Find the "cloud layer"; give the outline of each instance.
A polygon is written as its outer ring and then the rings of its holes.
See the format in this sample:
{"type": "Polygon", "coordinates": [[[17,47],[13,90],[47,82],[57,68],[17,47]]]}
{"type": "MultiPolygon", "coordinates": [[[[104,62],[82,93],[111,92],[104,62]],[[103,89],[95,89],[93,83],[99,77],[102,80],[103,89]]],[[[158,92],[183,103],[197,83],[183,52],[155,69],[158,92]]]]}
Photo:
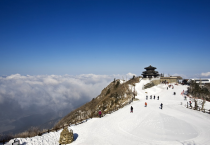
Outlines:
{"type": "Polygon", "coordinates": [[[207,73],[201,73],[201,76],[206,77],[210,77],[210,72],[205,72],[207,73]]]}
{"type": "Polygon", "coordinates": [[[73,109],[79,105],[90,100],[100,94],[100,91],[112,80],[114,76],[100,75],[89,74],[83,75],[73,76],[67,75],[61,76],[55,75],[27,76],[22,76],[19,74],[9,76],[5,77],[0,77],[0,105],[10,100],[19,104],[22,109],[31,108],[31,107],[42,108],[39,110],[61,110],[67,108],[73,109]]]}

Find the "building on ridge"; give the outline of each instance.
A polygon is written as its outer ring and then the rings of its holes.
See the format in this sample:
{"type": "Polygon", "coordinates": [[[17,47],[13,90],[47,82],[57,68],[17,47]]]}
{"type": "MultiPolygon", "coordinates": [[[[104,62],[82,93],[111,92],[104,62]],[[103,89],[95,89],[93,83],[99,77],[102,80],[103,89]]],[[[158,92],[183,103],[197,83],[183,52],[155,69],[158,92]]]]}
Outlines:
{"type": "Polygon", "coordinates": [[[162,74],[157,73],[159,72],[154,70],[157,69],[157,68],[150,65],[150,66],[143,68],[147,70],[143,72],[142,73],[143,79],[148,79],[150,80],[156,85],[160,83],[166,82],[171,83],[180,83],[178,82],[182,81],[182,77],[178,76],[172,76],[164,77],[164,74],[160,73],[162,74]]]}
{"type": "Polygon", "coordinates": [[[144,79],[145,78],[157,78],[159,75],[158,71],[155,71],[156,67],[154,67],[150,65],[150,66],[143,68],[147,70],[142,73],[144,79]]]}
{"type": "Polygon", "coordinates": [[[160,81],[162,82],[175,83],[180,83],[178,82],[182,81],[182,77],[180,76],[172,76],[168,77],[160,77],[160,81]]]}

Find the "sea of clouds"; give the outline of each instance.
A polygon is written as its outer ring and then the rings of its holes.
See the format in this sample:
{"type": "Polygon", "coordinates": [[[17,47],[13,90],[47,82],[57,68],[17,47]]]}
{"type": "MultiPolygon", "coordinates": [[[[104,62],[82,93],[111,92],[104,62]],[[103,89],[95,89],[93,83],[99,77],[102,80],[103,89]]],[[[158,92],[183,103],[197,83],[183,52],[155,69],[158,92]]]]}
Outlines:
{"type": "MultiPolygon", "coordinates": [[[[9,122],[18,118],[29,115],[34,114],[44,114],[48,112],[58,112],[61,110],[67,110],[64,112],[70,112],[75,109],[99,95],[102,89],[106,87],[114,78],[118,79],[122,79],[123,75],[105,75],[85,74],[73,76],[71,75],[35,75],[37,76],[15,74],[8,76],[4,77],[0,77],[0,123],[5,120],[9,122]]],[[[124,79],[126,78],[130,78],[135,74],[129,73],[126,75],[124,75],[124,79]]]]}
{"type": "Polygon", "coordinates": [[[21,76],[19,73],[14,75],[8,76],[4,78],[2,76],[0,79],[0,102],[1,104],[9,100],[11,100],[19,104],[23,110],[25,108],[29,108],[32,106],[36,106],[40,108],[55,110],[60,110],[68,107],[69,108],[73,109],[81,102],[85,102],[96,96],[100,93],[101,88],[105,87],[113,78],[111,76],[101,75],[96,75],[92,74],[75,76],[63,75],[65,76],[52,75],[30,76],[21,76]]]}

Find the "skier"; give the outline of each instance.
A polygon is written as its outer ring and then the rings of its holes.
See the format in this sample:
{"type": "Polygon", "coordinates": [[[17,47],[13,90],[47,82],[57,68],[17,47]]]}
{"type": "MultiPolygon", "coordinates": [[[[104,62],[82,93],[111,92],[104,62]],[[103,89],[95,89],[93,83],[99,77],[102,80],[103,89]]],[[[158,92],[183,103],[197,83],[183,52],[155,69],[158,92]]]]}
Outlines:
{"type": "Polygon", "coordinates": [[[160,105],[162,110],[163,104],[161,103],[160,105]]]}
{"type": "Polygon", "coordinates": [[[147,107],[147,102],[145,102],[145,107],[147,107]]]}
{"type": "Polygon", "coordinates": [[[155,96],[154,94],[154,98],[155,100],[155,96]]]}
{"type": "Polygon", "coordinates": [[[133,113],[133,107],[131,105],[131,113],[133,113]]]}
{"type": "Polygon", "coordinates": [[[102,114],[100,109],[99,112],[99,116],[101,119],[101,114],[102,114]]]}
{"type": "Polygon", "coordinates": [[[148,96],[146,96],[146,100],[148,100],[148,96]]]}
{"type": "Polygon", "coordinates": [[[152,99],[152,95],[151,94],[150,99],[152,99]]]}
{"type": "Polygon", "coordinates": [[[185,100],[187,100],[185,95],[184,99],[185,97],[185,100]]]}
{"type": "Polygon", "coordinates": [[[159,100],[159,96],[158,95],[157,100],[159,100]]]}
{"type": "Polygon", "coordinates": [[[193,107],[191,105],[191,101],[189,101],[190,107],[193,107]]]}
{"type": "Polygon", "coordinates": [[[167,89],[168,91],[168,86],[167,89]]]}

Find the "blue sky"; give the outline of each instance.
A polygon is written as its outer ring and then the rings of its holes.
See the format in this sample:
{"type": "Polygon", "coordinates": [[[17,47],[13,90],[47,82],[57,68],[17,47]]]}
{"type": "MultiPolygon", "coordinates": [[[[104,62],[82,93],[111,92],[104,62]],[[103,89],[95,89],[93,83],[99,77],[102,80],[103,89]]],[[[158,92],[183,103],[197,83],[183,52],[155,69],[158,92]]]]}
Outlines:
{"type": "Polygon", "coordinates": [[[155,66],[160,73],[180,74],[188,76],[192,76],[204,73],[210,72],[210,56],[210,2],[189,0],[161,1],[119,0],[45,0],[0,0],[0,75],[9,75],[13,74],[30,75],[54,74],[59,75],[68,74],[72,75],[85,74],[104,74],[108,75],[115,74],[126,74],[130,72],[140,75],[144,71],[144,67],[151,65],[155,66]]]}

